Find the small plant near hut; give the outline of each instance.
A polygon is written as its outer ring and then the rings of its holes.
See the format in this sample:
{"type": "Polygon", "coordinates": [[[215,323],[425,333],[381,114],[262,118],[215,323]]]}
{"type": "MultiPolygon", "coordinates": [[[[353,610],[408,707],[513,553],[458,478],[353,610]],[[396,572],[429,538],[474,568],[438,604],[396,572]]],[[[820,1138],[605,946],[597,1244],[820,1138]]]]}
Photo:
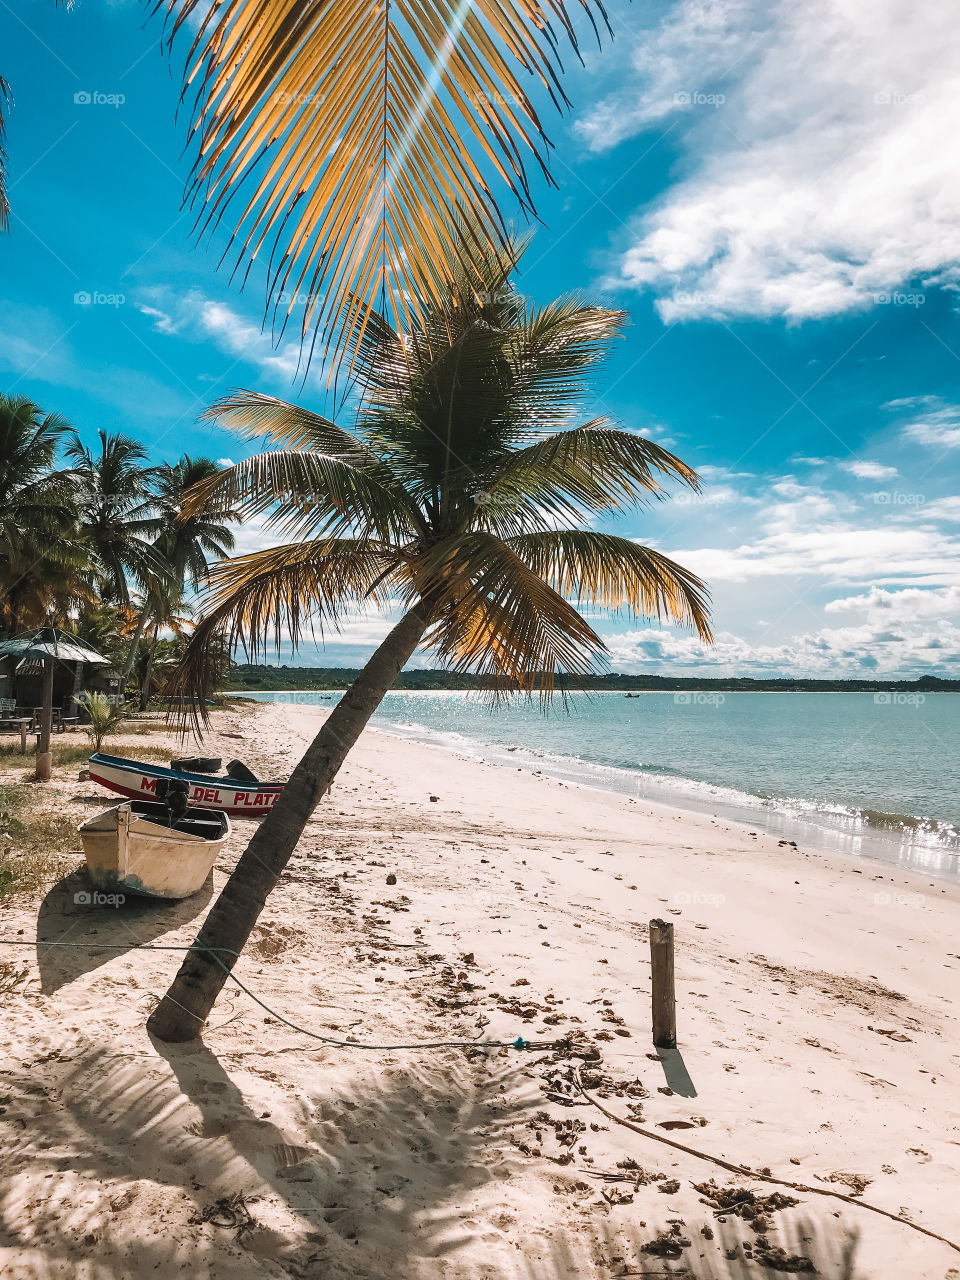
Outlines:
{"type": "Polygon", "coordinates": [[[89,723],[82,726],[87,735],[93,740],[95,752],[99,752],[106,737],[117,729],[126,713],[124,704],[112,704],[104,693],[84,691],[77,698],[78,705],[84,709],[89,718],[89,723]]]}

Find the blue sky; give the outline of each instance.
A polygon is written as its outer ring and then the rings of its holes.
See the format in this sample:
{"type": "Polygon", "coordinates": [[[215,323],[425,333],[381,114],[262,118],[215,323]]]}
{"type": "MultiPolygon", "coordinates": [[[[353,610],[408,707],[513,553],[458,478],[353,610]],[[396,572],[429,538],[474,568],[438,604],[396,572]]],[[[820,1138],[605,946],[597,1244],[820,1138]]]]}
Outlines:
{"type": "MultiPolygon", "coordinates": [[[[667,444],[703,472],[706,488],[700,499],[677,498],[616,527],[697,568],[713,590],[718,643],[710,650],[678,630],[600,618],[616,669],[678,673],[960,675],[960,497],[956,464],[960,454],[960,183],[953,152],[960,127],[959,60],[948,7],[935,2],[813,0],[804,6],[748,0],[646,5],[616,2],[610,12],[617,39],[568,75],[569,116],[548,118],[558,190],[538,187],[539,226],[519,285],[542,300],[573,289],[629,310],[632,324],[600,387],[600,409],[667,444]]],[[[319,384],[296,384],[297,347],[262,335],[263,291],[255,277],[243,292],[217,264],[221,244],[198,244],[182,208],[187,112],[176,120],[180,63],[160,56],[160,24],[135,0],[85,0],[66,14],[39,0],[13,6],[0,2],[1,69],[16,95],[7,141],[12,234],[0,243],[0,386],[64,413],[87,439],[100,427],[144,438],[159,460],[187,452],[237,459],[239,443],[196,419],[206,404],[233,386],[251,387],[323,408],[319,384]]],[[[383,633],[385,622],[372,616],[349,624],[342,641],[302,653],[300,661],[357,663],[383,633]]],[[[258,545],[260,530],[248,528],[241,545],[258,545]]]]}

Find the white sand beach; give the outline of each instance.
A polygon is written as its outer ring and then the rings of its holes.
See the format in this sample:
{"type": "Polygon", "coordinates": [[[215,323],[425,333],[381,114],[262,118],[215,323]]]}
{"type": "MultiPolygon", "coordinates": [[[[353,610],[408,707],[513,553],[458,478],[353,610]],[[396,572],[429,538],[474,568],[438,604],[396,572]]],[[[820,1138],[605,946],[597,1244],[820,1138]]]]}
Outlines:
{"type": "MultiPolygon", "coordinates": [[[[721,820],[679,813],[367,731],[311,824],[236,973],[270,1008],[324,1036],[388,1045],[454,1039],[565,1041],[547,1050],[374,1049],[326,1047],[288,1028],[228,983],[201,1042],[173,1047],[152,1043],[143,1024],[181,961],[177,952],[134,950],[136,942],[186,947],[253,828],[241,821],[204,892],[173,906],[131,901],[116,909],[77,905],[81,869],[40,900],[14,896],[1,909],[0,937],[128,947],[4,947],[0,959],[28,968],[26,979],[4,994],[0,1050],[0,1273],[10,1280],[147,1276],[242,1280],[264,1277],[395,1277],[399,1280],[559,1280],[617,1276],[768,1277],[812,1263],[821,1276],[865,1280],[940,1280],[960,1276],[960,1253],[908,1224],[960,1242],[960,1035],[960,889],[941,881],[788,845],[721,820]],[[794,1192],[797,1205],[719,1214],[698,1186],[738,1187],[765,1197],[780,1190],[639,1135],[594,1107],[575,1089],[575,1069],[606,1111],[729,1162],[869,1201],[902,1221],[819,1194],[794,1192]],[[679,1052],[657,1054],[651,1043],[647,921],[660,915],[676,925],[679,1052]]],[[[245,760],[262,776],[286,777],[325,712],[268,704],[216,715],[204,751],[245,760]]],[[[110,798],[69,769],[48,785],[51,803],[83,820],[110,798]]],[[[108,749],[135,755],[136,738],[117,738],[108,749]]],[[[3,781],[21,780],[27,767],[5,764],[3,781]]]]}

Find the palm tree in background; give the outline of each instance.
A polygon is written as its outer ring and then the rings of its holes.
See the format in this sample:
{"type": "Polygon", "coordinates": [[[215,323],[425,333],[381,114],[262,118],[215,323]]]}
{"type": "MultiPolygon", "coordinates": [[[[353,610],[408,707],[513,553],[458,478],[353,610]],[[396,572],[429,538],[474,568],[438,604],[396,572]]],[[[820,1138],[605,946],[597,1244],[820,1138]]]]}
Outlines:
{"type": "Polygon", "coordinates": [[[76,433],[72,431],[66,450],[77,483],[81,534],[93,554],[97,574],[103,586],[122,605],[128,604],[130,581],[142,587],[161,568],[148,536],[153,528],[153,469],[147,466],[147,449],[138,442],[124,434],[109,434],[101,430],[97,434],[98,446],[94,449],[87,448],[76,433]]]}
{"type": "Polygon", "coordinates": [[[143,635],[155,617],[166,614],[177,616],[182,603],[185,584],[189,583],[196,592],[207,584],[208,558],[223,559],[233,550],[235,539],[227,524],[233,513],[223,511],[221,503],[200,502],[190,507],[189,514],[184,509],[185,497],[195,486],[217,474],[219,469],[212,460],[184,455],[176,464],[162,464],[156,471],[153,501],[156,514],[151,526],[154,536],[153,548],[156,564],[152,580],[143,600],[136,629],[132,637],[123,669],[125,679],[134,667],[143,635]]]}
{"type": "Polygon", "coordinates": [[[285,630],[296,644],[310,617],[333,630],[346,612],[369,600],[384,608],[399,603],[403,614],[330,715],[245,851],[200,931],[197,947],[223,950],[191,952],[148,1025],[163,1040],[196,1038],[227,976],[213,954],[229,965],[245,943],[314,809],[399,672],[420,645],[457,670],[473,670],[549,699],[558,673],[585,674],[605,647],[576,605],[583,604],[693,625],[702,639],[710,639],[705,589],[695,576],[657,551],[583,526],[593,517],[614,515],[663,495],[662,477],[698,488],[696,473],[656,443],[599,419],[572,426],[591,374],[621,330],[625,316],[571,299],[536,308],[511,290],[497,259],[490,262],[483,291],[451,290],[445,303],[400,334],[375,315],[355,342],[360,403],[353,433],[289,403],[250,392],[234,393],[208,411],[207,417],[278,445],[199,484],[186,506],[217,498],[245,515],[263,515],[285,543],[217,565],[206,607],[172,687],[202,700],[206,692],[206,660],[212,646],[242,642],[256,655],[285,630]]]}
{"type": "Polygon", "coordinates": [[[149,621],[141,633],[135,666],[139,688],[139,709],[143,712],[147,707],[154,688],[157,664],[166,658],[172,661],[182,653],[193,626],[192,608],[185,598],[185,582],[172,579],[154,589],[143,611],[149,621]]]}
{"type": "Polygon", "coordinates": [[[175,464],[164,464],[157,471],[156,499],[162,521],[155,543],[158,552],[172,571],[172,578],[182,583],[188,581],[195,591],[206,585],[209,571],[208,558],[223,559],[234,549],[235,539],[226,522],[236,517],[234,512],[224,510],[218,496],[215,502],[190,496],[196,487],[218,475],[221,469],[211,459],[184,456],[175,464]]]}
{"type": "Polygon", "coordinates": [[[26,396],[0,396],[0,627],[10,633],[62,619],[72,606],[91,597],[88,575],[89,556],[79,534],[74,473],[55,468],[58,451],[69,435],[69,424],[58,414],[46,414],[26,396]]]}

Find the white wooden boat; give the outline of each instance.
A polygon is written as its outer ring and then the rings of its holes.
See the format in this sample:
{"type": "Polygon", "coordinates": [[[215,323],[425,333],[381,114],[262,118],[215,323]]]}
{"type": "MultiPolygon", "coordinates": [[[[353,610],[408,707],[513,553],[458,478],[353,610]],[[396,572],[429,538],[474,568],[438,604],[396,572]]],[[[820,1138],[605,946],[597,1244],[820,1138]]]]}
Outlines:
{"type": "Polygon", "coordinates": [[[202,887],[231,831],[230,821],[225,813],[200,809],[190,809],[170,826],[170,813],[164,804],[133,800],[111,807],[78,827],[90,876],[96,888],[112,893],[128,893],[164,899],[180,899],[196,892],[202,887]]]}
{"type": "Polygon", "coordinates": [[[156,794],[158,781],[182,781],[188,783],[187,802],[208,809],[221,810],[235,816],[262,816],[275,804],[284,787],[283,783],[241,781],[231,777],[203,775],[173,770],[154,764],[95,752],[89,759],[90,780],[132,799],[148,799],[156,794]]]}

